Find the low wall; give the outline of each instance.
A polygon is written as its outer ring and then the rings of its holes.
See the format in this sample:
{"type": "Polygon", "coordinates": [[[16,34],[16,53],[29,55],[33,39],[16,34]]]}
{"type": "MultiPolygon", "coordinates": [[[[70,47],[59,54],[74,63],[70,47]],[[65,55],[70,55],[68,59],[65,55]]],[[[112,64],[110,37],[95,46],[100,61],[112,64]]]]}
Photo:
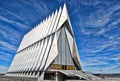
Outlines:
{"type": "Polygon", "coordinates": [[[7,77],[3,75],[0,75],[0,81],[37,81],[37,78],[27,78],[23,77],[25,78],[19,77],[7,77]]]}
{"type": "MultiPolygon", "coordinates": [[[[65,80],[68,81],[116,81],[118,80],[111,80],[106,79],[102,80],[65,80]]],[[[120,81],[119,79],[118,81],[119,81],[120,81]]]]}

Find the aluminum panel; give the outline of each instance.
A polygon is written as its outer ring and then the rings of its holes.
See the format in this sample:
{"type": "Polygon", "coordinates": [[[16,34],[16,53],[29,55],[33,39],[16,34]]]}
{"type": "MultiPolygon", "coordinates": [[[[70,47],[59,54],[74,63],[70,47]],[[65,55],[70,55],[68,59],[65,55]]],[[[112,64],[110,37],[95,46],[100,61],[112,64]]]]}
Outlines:
{"type": "Polygon", "coordinates": [[[68,42],[72,56],[73,56],[73,38],[70,34],[66,28],[65,27],[66,34],[68,41],[68,42]]]}
{"type": "Polygon", "coordinates": [[[65,50],[66,52],[65,47],[66,49],[65,44],[65,33],[64,26],[62,29],[60,38],[62,39],[61,42],[60,47],[62,48],[61,57],[62,61],[62,65],[64,65],[66,64],[65,61],[66,63],[65,59],[66,61],[65,56],[65,50]]]}
{"type": "Polygon", "coordinates": [[[60,54],[62,53],[60,53],[61,49],[60,51],[61,47],[60,48],[61,41],[60,43],[61,39],[60,37],[61,35],[61,29],[56,33],[57,35],[58,42],[57,40],[58,44],[57,42],[58,46],[58,54],[55,59],[53,63],[54,64],[61,64],[61,58],[60,54]]]}
{"type": "Polygon", "coordinates": [[[60,6],[58,13],[57,14],[57,18],[56,18],[54,26],[52,32],[56,31],[58,24],[61,13],[62,11],[60,6]]]}
{"type": "Polygon", "coordinates": [[[38,46],[36,42],[35,47],[33,52],[33,56],[31,64],[31,72],[34,66],[37,54],[36,52],[38,47],[38,46]]]}
{"type": "Polygon", "coordinates": [[[50,29],[48,33],[48,35],[52,33],[53,28],[55,21],[57,13],[56,11],[55,15],[53,12],[53,17],[50,25],[50,29]]]}
{"type": "Polygon", "coordinates": [[[14,65],[15,67],[16,57],[17,59],[17,54],[16,54],[12,62],[8,71],[8,72],[12,72],[13,70],[14,65]]]}
{"type": "Polygon", "coordinates": [[[46,27],[45,25],[45,30],[44,30],[43,34],[44,38],[47,34],[49,23],[50,25],[51,16],[49,16],[47,22],[46,27]]]}
{"type": "Polygon", "coordinates": [[[28,47],[25,52],[24,64],[24,69],[23,70],[25,71],[27,63],[27,60],[28,54],[27,54],[29,50],[28,47]]]}
{"type": "Polygon", "coordinates": [[[38,28],[39,32],[39,38],[41,38],[41,35],[43,22],[42,22],[38,28]]]}
{"type": "Polygon", "coordinates": [[[39,59],[41,55],[40,52],[41,54],[41,50],[43,45],[43,41],[40,41],[38,48],[37,56],[35,64],[35,67],[33,68],[36,72],[37,67],[39,67],[38,62],[39,64],[39,59]]]}
{"type": "Polygon", "coordinates": [[[41,35],[40,33],[39,41],[42,37],[43,39],[43,34],[45,26],[45,21],[43,19],[43,23],[40,30],[41,30],[41,35]]]}
{"type": "Polygon", "coordinates": [[[39,57],[38,53],[39,55],[39,50],[41,42],[38,42],[38,43],[35,53],[36,54],[33,67],[32,66],[32,70],[33,72],[35,68],[38,60],[38,55],[39,57]]]}
{"type": "Polygon", "coordinates": [[[41,53],[40,62],[39,70],[41,70],[41,67],[40,69],[43,59],[44,61],[45,54],[43,53],[45,53],[48,42],[48,39],[46,38],[42,40],[46,41],[45,42],[41,53]]]}
{"type": "Polygon", "coordinates": [[[19,69],[17,70],[19,71],[20,68],[20,71],[23,71],[24,65],[24,61],[25,55],[24,54],[26,50],[24,50],[22,54],[20,55],[22,55],[20,59],[21,60],[21,64],[19,69]]]}
{"type": "Polygon", "coordinates": [[[55,58],[58,54],[57,41],[57,37],[55,33],[55,36],[53,40],[52,44],[48,57],[44,70],[46,70],[55,58]]]}
{"type": "Polygon", "coordinates": [[[17,63],[17,67],[16,71],[22,70],[21,69],[22,65],[21,67],[22,62],[22,58],[21,58],[23,55],[24,51],[19,55],[18,60],[19,63],[17,63]]]}
{"type": "Polygon", "coordinates": [[[53,20],[51,26],[51,31],[50,29],[49,34],[53,33],[53,28],[54,28],[57,16],[58,13],[56,9],[56,12],[55,12],[53,20]]]}
{"type": "Polygon", "coordinates": [[[40,34],[41,36],[42,37],[38,39],[40,40],[41,39],[44,37],[44,33],[46,33],[45,30],[46,32],[48,21],[47,17],[46,20],[45,20],[42,33],[40,34]]]}
{"type": "MultiPolygon", "coordinates": [[[[43,33],[43,28],[45,24],[44,23],[44,19],[43,22],[40,28],[40,33],[43,33]]],[[[40,35],[39,38],[41,39],[43,35],[40,35]]]]}
{"type": "Polygon", "coordinates": [[[34,46],[33,50],[31,54],[32,54],[31,57],[31,62],[29,68],[30,70],[30,72],[34,64],[35,57],[36,45],[35,43],[34,46]]]}
{"type": "Polygon", "coordinates": [[[48,42],[47,47],[44,53],[44,55],[40,69],[42,69],[44,66],[48,56],[50,48],[52,41],[52,36],[48,37],[47,36],[48,42]]]}
{"type": "Polygon", "coordinates": [[[42,39],[41,44],[38,54],[39,55],[37,59],[38,59],[36,66],[36,70],[38,70],[39,67],[41,62],[40,60],[41,56],[41,53],[43,49],[44,43],[44,39],[43,41],[42,39]]]}
{"type": "Polygon", "coordinates": [[[35,26],[35,38],[34,36],[35,40],[34,42],[38,41],[39,40],[38,31],[38,24],[36,28],[35,26]]]}
{"type": "Polygon", "coordinates": [[[63,24],[67,19],[68,17],[66,5],[64,5],[60,18],[58,25],[57,30],[61,28],[63,24]]]}
{"type": "Polygon", "coordinates": [[[29,56],[31,49],[31,47],[29,47],[26,54],[26,60],[25,67],[25,71],[27,71],[29,60],[29,56]]]}
{"type": "Polygon", "coordinates": [[[29,48],[31,48],[29,52],[29,56],[28,59],[29,57],[28,62],[27,71],[31,70],[30,69],[31,62],[32,58],[32,54],[34,47],[34,45],[33,45],[29,48]]]}
{"type": "Polygon", "coordinates": [[[54,16],[54,13],[52,13],[52,15],[50,19],[50,24],[49,22],[48,29],[46,31],[46,35],[45,36],[49,35],[49,32],[51,28],[51,24],[54,16]]]}

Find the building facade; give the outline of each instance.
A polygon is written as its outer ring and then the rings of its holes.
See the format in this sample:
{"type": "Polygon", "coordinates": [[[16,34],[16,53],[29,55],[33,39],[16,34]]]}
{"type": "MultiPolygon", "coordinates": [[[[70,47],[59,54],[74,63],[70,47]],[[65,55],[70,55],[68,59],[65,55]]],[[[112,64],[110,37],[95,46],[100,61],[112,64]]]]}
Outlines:
{"type": "Polygon", "coordinates": [[[43,80],[57,80],[74,79],[88,79],[89,77],[86,78],[86,76],[82,71],[81,67],[80,62],[78,51],[75,40],[73,32],[69,18],[68,13],[66,6],[65,4],[62,9],[60,6],[59,10],[57,10],[35,27],[29,32],[24,36],[22,41],[12,62],[10,67],[6,75],[6,76],[10,76],[29,77],[38,77],[38,79],[43,80]]]}

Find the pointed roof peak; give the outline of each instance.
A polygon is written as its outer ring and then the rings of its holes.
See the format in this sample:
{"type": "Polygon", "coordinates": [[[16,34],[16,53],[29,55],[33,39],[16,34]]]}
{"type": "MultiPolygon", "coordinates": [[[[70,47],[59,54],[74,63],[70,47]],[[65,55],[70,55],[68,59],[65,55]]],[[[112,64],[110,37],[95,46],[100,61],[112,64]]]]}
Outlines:
{"type": "Polygon", "coordinates": [[[67,3],[64,3],[63,8],[63,9],[67,9],[66,4],[67,3]]]}
{"type": "Polygon", "coordinates": [[[63,6],[66,6],[66,4],[65,2],[63,6]]]}
{"type": "Polygon", "coordinates": [[[69,14],[67,12],[67,7],[65,2],[62,9],[62,12],[67,13],[65,14],[69,14]]]}

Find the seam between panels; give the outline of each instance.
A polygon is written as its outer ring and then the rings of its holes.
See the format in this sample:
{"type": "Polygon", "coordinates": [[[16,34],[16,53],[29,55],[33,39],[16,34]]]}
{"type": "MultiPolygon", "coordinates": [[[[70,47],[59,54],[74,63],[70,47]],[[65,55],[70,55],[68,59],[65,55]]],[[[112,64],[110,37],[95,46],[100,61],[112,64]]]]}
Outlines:
{"type": "MultiPolygon", "coordinates": [[[[65,29],[65,34],[67,39],[68,47],[68,48],[70,51],[70,55],[72,59],[73,60],[74,60],[72,56],[72,49],[71,51],[70,47],[67,35],[66,36],[66,31],[65,29]]],[[[73,40],[73,42],[74,42],[74,41],[73,40]]],[[[73,61],[73,63],[74,63],[74,62],[73,61]]]]}
{"type": "Polygon", "coordinates": [[[48,36],[48,39],[46,38],[47,41],[45,42],[47,42],[46,45],[46,46],[43,52],[43,56],[40,64],[41,67],[39,67],[39,70],[42,70],[42,66],[41,66],[43,61],[45,57],[45,55],[44,55],[46,51],[48,44],[50,38],[48,36]]]}
{"type": "MultiPolygon", "coordinates": [[[[48,52],[48,54],[44,65],[44,69],[45,71],[45,67],[47,63],[48,59],[50,53],[51,47],[52,46],[55,35],[54,33],[53,35],[53,39],[52,37],[50,48],[48,52]]],[[[51,34],[51,36],[52,36],[52,35],[51,34]]],[[[47,68],[46,67],[46,69],[47,69],[47,68]]]]}

